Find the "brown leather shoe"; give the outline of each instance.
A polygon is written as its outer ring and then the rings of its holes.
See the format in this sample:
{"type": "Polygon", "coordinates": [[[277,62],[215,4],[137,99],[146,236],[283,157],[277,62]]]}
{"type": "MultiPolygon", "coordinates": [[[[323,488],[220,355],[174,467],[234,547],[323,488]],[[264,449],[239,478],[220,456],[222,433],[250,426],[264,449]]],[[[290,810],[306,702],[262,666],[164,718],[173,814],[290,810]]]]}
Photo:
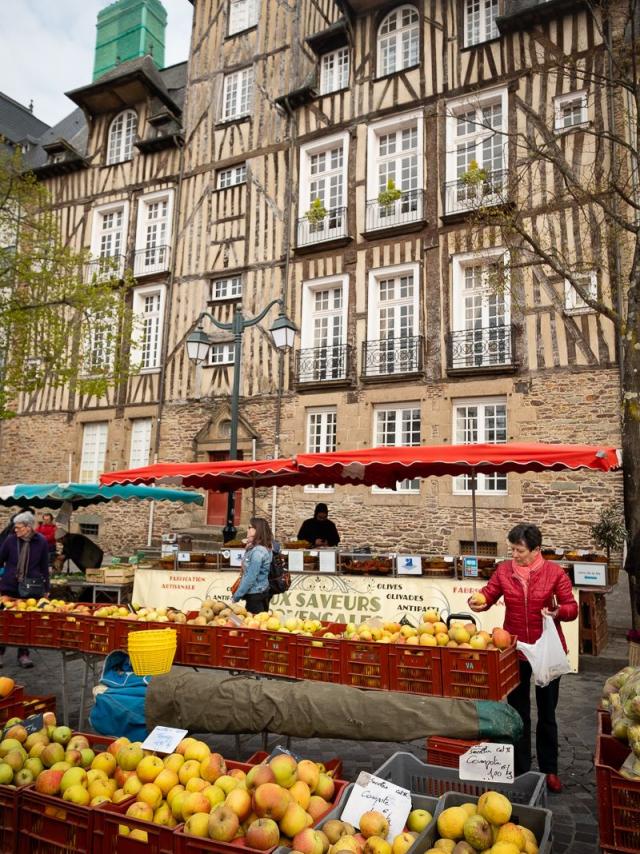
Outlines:
{"type": "Polygon", "coordinates": [[[559,793],[563,790],[563,785],[559,777],[555,774],[547,774],[546,779],[547,788],[554,793],[559,793]]]}

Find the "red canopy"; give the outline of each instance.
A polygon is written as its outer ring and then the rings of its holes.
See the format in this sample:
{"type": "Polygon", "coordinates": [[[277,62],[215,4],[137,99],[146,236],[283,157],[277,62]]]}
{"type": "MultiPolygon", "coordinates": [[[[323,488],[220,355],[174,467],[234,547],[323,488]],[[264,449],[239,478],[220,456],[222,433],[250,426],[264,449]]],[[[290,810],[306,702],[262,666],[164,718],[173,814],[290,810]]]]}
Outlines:
{"type": "Polygon", "coordinates": [[[535,443],[506,443],[502,444],[434,445],[411,447],[383,447],[318,454],[299,454],[295,458],[255,461],[233,461],[190,463],[161,463],[140,468],[103,474],[100,479],[103,484],[126,483],[176,483],[184,486],[225,491],[257,486],[320,484],[359,484],[393,487],[397,481],[407,478],[478,473],[574,470],[584,468],[607,472],[620,466],[617,449],[602,446],[535,443]]]}

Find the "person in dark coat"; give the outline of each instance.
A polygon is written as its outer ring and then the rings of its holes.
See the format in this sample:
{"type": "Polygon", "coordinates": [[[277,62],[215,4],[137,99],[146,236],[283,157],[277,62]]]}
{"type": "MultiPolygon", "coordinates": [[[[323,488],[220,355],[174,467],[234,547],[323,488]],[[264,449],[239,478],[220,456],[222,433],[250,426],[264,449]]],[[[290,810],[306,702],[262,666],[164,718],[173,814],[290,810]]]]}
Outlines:
{"type": "MultiPolygon", "coordinates": [[[[35,515],[28,510],[17,514],[13,519],[14,532],[7,537],[0,548],[0,594],[19,598],[19,584],[26,579],[42,581],[44,592],[49,593],[49,547],[46,539],[35,531],[35,515]]],[[[34,667],[28,649],[24,647],[18,647],[18,664],[24,668],[34,667]]],[[[0,667],[4,656],[5,647],[0,647],[0,667]]]]}
{"type": "Polygon", "coordinates": [[[315,508],[313,517],[304,521],[298,533],[298,540],[303,540],[308,542],[313,546],[325,546],[334,547],[339,544],[340,538],[336,526],[332,521],[328,519],[328,509],[326,503],[318,503],[315,508]]]}
{"type": "Polygon", "coordinates": [[[82,572],[89,568],[100,568],[104,555],[104,551],[90,539],[83,534],[63,532],[59,530],[57,539],[61,542],[63,557],[71,560],[82,572]]]}

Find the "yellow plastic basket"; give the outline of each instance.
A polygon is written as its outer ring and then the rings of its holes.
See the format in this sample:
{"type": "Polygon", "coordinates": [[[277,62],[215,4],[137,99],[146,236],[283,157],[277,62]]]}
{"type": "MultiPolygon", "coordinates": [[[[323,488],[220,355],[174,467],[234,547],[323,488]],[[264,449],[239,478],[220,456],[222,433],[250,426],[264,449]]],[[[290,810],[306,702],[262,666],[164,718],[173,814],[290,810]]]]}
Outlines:
{"type": "Polygon", "coordinates": [[[134,673],[141,676],[158,675],[169,672],[171,668],[177,647],[177,633],[175,629],[164,629],[133,632],[128,633],[128,650],[134,673]]]}

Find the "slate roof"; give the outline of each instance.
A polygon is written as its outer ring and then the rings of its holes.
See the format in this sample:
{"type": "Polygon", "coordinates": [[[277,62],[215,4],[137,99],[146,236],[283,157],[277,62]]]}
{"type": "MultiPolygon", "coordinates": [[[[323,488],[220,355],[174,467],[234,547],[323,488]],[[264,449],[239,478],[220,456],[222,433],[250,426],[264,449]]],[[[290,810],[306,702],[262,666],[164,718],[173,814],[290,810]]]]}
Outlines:
{"type": "Polygon", "coordinates": [[[26,140],[31,141],[37,140],[49,127],[46,123],[37,118],[30,110],[4,93],[0,92],[0,135],[14,145],[26,140]]]}

